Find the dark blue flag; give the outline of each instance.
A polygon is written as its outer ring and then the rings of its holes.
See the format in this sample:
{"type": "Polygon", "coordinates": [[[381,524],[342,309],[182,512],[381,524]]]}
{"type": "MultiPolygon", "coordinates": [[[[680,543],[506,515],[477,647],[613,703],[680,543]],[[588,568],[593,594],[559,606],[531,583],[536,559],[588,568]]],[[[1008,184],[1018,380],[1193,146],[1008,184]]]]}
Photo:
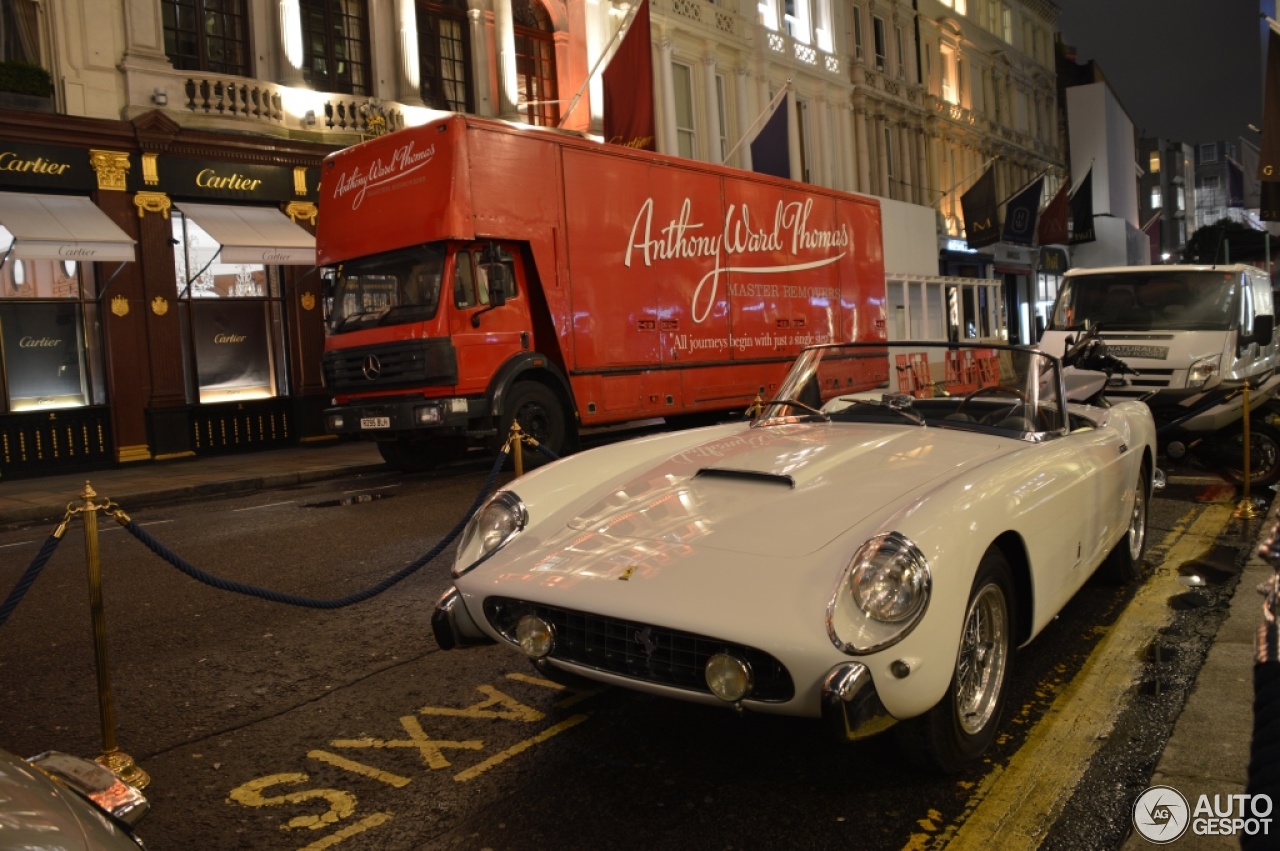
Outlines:
{"type": "Polygon", "coordinates": [[[788,179],[791,177],[788,132],[788,118],[790,106],[790,96],[788,92],[782,98],[756,137],[750,144],[752,171],[788,179]]]}
{"type": "Polygon", "coordinates": [[[1044,178],[1040,177],[1008,201],[1006,207],[1002,241],[1006,243],[1028,246],[1033,245],[1036,234],[1038,216],[1044,182],[1044,178]]]}
{"type": "Polygon", "coordinates": [[[979,248],[999,242],[1000,236],[996,220],[997,214],[997,205],[994,169],[989,167],[961,197],[961,206],[965,224],[965,235],[968,248],[979,248]]]}

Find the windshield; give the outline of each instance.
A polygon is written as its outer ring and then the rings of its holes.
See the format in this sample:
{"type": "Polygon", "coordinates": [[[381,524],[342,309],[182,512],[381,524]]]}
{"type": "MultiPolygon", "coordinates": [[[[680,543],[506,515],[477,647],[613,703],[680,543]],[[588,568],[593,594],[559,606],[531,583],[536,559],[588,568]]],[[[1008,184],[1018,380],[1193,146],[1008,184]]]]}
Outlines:
{"type": "Polygon", "coordinates": [[[427,245],[352,261],[336,268],[329,305],[328,325],[331,333],[341,333],[377,325],[387,325],[428,320],[435,317],[439,302],[441,277],[445,256],[444,246],[427,245]]]}
{"type": "Polygon", "coordinates": [[[1039,351],[1021,347],[925,342],[837,344],[811,347],[802,352],[772,402],[767,403],[756,425],[800,419],[827,420],[834,422],[882,422],[909,427],[941,427],[974,430],[1016,437],[1061,431],[1065,426],[1061,404],[1061,371],[1058,359],[1039,351]]]}
{"type": "Polygon", "coordinates": [[[1239,273],[1204,271],[1163,272],[1163,271],[1087,275],[1068,277],[1063,286],[1048,330],[1080,330],[1086,321],[1100,325],[1103,331],[1194,330],[1230,330],[1237,315],[1237,296],[1239,273]]]}

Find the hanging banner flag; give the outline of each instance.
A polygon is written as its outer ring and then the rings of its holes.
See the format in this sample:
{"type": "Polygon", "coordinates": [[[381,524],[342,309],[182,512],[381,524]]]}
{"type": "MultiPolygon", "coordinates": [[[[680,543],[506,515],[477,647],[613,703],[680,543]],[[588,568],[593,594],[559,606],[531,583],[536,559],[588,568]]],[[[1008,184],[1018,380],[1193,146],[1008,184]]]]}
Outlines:
{"type": "Polygon", "coordinates": [[[653,89],[652,54],[649,5],[648,0],[642,1],[620,45],[602,74],[603,90],[603,130],[605,139],[611,143],[639,149],[656,151],[656,128],[653,89]]]}
{"type": "Polygon", "coordinates": [[[789,147],[788,120],[791,107],[790,92],[786,91],[773,107],[773,113],[768,118],[750,146],[753,172],[789,179],[791,177],[789,147]]]}
{"type": "Polygon", "coordinates": [[[1096,237],[1093,220],[1092,165],[1079,186],[1071,197],[1069,202],[1072,226],[1070,241],[1072,245],[1095,241],[1096,237]]]}
{"type": "Polygon", "coordinates": [[[1029,246],[1034,243],[1037,227],[1037,220],[1043,189],[1044,179],[1042,175],[1008,201],[1005,210],[1005,218],[1001,241],[1012,244],[1029,246]]]}
{"type": "Polygon", "coordinates": [[[1068,202],[1069,182],[1064,182],[1058,191],[1040,216],[1037,231],[1037,240],[1040,245],[1067,245],[1069,240],[1068,219],[1068,202]]]}
{"type": "Polygon", "coordinates": [[[978,248],[998,242],[1000,238],[999,230],[997,226],[997,205],[994,169],[989,167],[985,173],[961,196],[961,205],[965,226],[966,241],[969,248],[978,248]]]}
{"type": "Polygon", "coordinates": [[[1261,142],[1259,161],[1259,178],[1263,181],[1280,181],[1280,36],[1273,27],[1268,27],[1268,45],[1265,76],[1261,142]]]}

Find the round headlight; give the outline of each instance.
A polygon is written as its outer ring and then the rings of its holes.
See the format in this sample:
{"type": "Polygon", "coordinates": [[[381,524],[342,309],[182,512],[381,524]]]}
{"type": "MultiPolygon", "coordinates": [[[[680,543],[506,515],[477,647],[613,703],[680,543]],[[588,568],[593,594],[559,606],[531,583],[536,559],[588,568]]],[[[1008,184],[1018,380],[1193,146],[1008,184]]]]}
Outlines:
{"type": "Polygon", "coordinates": [[[518,497],[510,491],[500,491],[488,500],[473,516],[464,530],[458,548],[452,574],[457,577],[474,567],[512,539],[528,522],[527,511],[518,497]]]}
{"type": "Polygon", "coordinates": [[[705,667],[705,679],[713,694],[726,702],[736,702],[750,693],[753,684],[751,670],[746,662],[728,654],[721,653],[711,656],[705,667]]]}
{"type": "Polygon", "coordinates": [[[542,658],[550,654],[554,645],[554,631],[551,625],[537,616],[531,615],[525,615],[517,622],[516,635],[519,646],[531,658],[542,658]]]}
{"type": "Polygon", "coordinates": [[[912,618],[924,603],[929,577],[927,566],[915,548],[905,544],[905,539],[885,538],[859,560],[850,575],[849,586],[854,601],[869,616],[885,623],[897,623],[912,618]]]}

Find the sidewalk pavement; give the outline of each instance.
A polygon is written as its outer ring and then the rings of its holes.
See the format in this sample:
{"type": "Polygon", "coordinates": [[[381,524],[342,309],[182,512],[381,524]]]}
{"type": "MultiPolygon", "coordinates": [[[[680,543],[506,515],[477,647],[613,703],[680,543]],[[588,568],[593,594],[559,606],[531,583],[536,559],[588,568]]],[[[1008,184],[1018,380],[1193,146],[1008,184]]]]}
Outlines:
{"type": "Polygon", "coordinates": [[[363,472],[388,470],[372,442],[334,442],[232,455],[127,464],[113,469],[12,480],[0,480],[0,526],[60,520],[69,502],[78,502],[87,480],[100,497],[109,497],[128,510],[173,500],[288,486],[363,472]]]}
{"type": "MultiPolygon", "coordinates": [[[[235,455],[123,466],[110,470],[0,482],[0,526],[60,520],[69,502],[77,501],[87,479],[99,495],[113,499],[128,510],[172,500],[265,489],[388,469],[371,442],[335,443],[235,455]]],[[[1261,619],[1261,599],[1253,589],[1271,574],[1272,568],[1256,555],[1256,541],[1230,604],[1230,610],[1217,635],[1149,784],[1174,786],[1192,803],[1203,793],[1224,795],[1244,792],[1252,733],[1252,679],[1254,636],[1261,619]]],[[[1196,836],[1189,830],[1173,845],[1180,851],[1239,848],[1236,837],[1196,836]]],[[[1280,503],[1277,498],[1265,519],[1258,523],[1255,535],[1260,541],[1277,521],[1280,503]]],[[[1152,845],[1134,831],[1122,847],[1124,851],[1142,851],[1152,845]]]]}

